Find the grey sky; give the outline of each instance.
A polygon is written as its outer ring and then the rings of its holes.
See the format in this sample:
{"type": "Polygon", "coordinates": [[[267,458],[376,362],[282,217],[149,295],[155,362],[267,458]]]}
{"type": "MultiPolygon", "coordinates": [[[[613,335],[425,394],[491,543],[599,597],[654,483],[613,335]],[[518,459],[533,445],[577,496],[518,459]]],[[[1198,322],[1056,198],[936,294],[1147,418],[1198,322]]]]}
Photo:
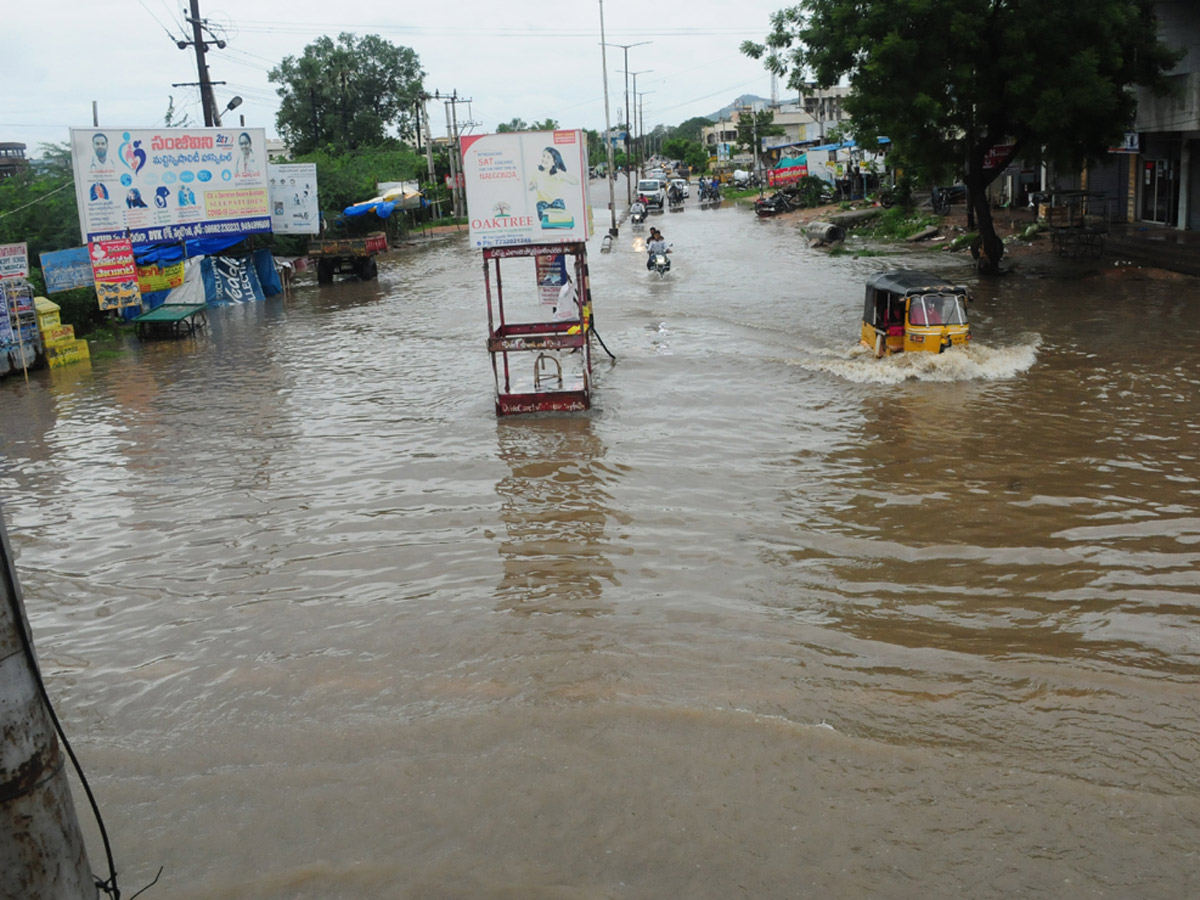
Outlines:
{"type": "MultiPolygon", "coordinates": [[[[412,47],[421,59],[427,88],[471,98],[470,117],[475,131],[490,131],[517,116],[527,121],[555,118],[563,127],[604,128],[599,0],[456,0],[454,4],[406,3],[342,5],[304,0],[287,2],[201,0],[201,12],[228,46],[209,50],[210,75],[221,107],[236,93],[245,100],[225,121],[263,127],[273,137],[278,99],[266,73],[286,55],[300,55],[307,43],[326,33],[376,34],[396,44],[412,47]]],[[[191,36],[182,25],[186,0],[117,0],[104,4],[45,0],[8,9],[0,44],[0,72],[9,89],[0,96],[0,140],[24,141],[34,157],[41,143],[66,141],[69,127],[90,127],[94,100],[103,127],[151,127],[161,123],[171,95],[178,113],[187,113],[194,124],[203,124],[197,88],[171,85],[198,80],[193,50],[179,50],[174,40],[191,36]]],[[[628,49],[629,70],[637,72],[646,128],[711,113],[745,92],[770,97],[772,81],[759,64],[737,52],[742,40],[763,38],[772,12],[786,4],[770,0],[693,0],[676,6],[632,0],[604,0],[603,9],[608,44],[648,43],[628,49]]],[[[608,47],[611,119],[617,122],[625,102],[625,50],[608,47]]],[[[445,110],[431,103],[430,113],[435,132],[445,134],[445,110]]]]}

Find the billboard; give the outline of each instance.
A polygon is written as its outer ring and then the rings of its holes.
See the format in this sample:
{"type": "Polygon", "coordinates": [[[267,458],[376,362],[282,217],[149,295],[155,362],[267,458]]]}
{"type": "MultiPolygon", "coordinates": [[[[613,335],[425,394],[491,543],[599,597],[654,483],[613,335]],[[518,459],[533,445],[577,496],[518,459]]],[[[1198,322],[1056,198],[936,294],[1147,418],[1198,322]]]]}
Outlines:
{"type": "Polygon", "coordinates": [[[176,241],[191,238],[270,232],[271,228],[264,129],[165,129],[89,129],[70,129],[77,204],[83,243],[122,239],[137,243],[176,241]]]}
{"type": "Polygon", "coordinates": [[[275,234],[318,234],[320,217],[317,195],[317,172],[315,163],[297,163],[293,164],[269,164],[267,168],[270,203],[271,229],[275,234]]]}
{"type": "Polygon", "coordinates": [[[88,246],[57,251],[48,251],[40,254],[40,260],[47,293],[55,293],[85,287],[93,287],[94,281],[91,259],[88,246]]]}
{"type": "Polygon", "coordinates": [[[462,137],[461,152],[470,220],[471,245],[480,249],[513,245],[586,241],[589,236],[589,214],[587,198],[588,172],[586,140],[579,129],[539,132],[519,132],[462,137]]]}
{"type": "Polygon", "coordinates": [[[27,242],[0,245],[0,279],[9,278],[18,278],[23,279],[28,277],[28,257],[27,242]]]}

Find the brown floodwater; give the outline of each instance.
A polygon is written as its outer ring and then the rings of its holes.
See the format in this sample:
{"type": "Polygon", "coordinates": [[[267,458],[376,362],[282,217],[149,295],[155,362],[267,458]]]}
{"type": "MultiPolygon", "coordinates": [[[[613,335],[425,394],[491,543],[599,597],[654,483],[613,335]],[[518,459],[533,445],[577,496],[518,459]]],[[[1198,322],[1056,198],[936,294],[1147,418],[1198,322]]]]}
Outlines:
{"type": "MultiPolygon", "coordinates": [[[[48,686],[100,801],[127,897],[165,867],[155,895],[182,900],[822,898],[1179,898],[1200,895],[1200,283],[1071,273],[1028,259],[1002,279],[977,282],[961,258],[927,251],[898,259],[810,252],[792,222],[758,220],[746,209],[700,207],[660,218],[676,262],[668,279],[650,279],[628,225],[612,253],[591,256],[597,327],[615,362],[597,348],[595,408],[588,416],[495,418],[480,260],[460,235],[389,253],[375,282],[301,283],[290,298],[212,310],[209,329],[194,340],[131,343],[129,353],[0,382],[0,496],[48,686]],[[972,284],[974,343],[968,352],[877,362],[856,349],[864,279],[876,270],[904,263],[972,284]]],[[[525,301],[510,278],[510,309],[538,311],[531,276],[525,301]]],[[[94,826],[85,824],[94,869],[104,861],[94,826]]]]}

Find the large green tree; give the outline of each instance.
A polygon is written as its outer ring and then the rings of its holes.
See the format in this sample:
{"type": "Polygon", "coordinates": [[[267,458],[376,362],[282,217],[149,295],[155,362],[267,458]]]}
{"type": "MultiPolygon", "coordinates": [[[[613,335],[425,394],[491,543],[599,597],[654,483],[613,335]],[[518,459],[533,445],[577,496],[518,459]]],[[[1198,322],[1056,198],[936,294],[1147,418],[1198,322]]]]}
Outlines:
{"type": "Polygon", "coordinates": [[[319,148],[337,152],[382,145],[411,130],[413,110],[423,94],[422,73],[416,52],[409,48],[395,45],[374,34],[360,38],[344,32],[335,41],[326,35],[309,44],[299,58],[289,56],[269,72],[269,79],[276,84],[281,103],[276,122],[280,135],[295,153],[304,154],[319,148]]]}
{"type": "Polygon", "coordinates": [[[1158,40],[1152,0],[892,0],[805,0],[773,14],[765,44],[746,42],[741,49],[800,90],[812,82],[828,88],[847,76],[851,90],[846,106],[854,135],[867,147],[877,136],[888,135],[898,159],[917,173],[933,180],[956,174],[964,180],[980,234],[979,271],[996,272],[1004,247],[995,230],[985,191],[1011,160],[1029,152],[1060,165],[1078,166],[1110,147],[1131,123],[1136,103],[1130,85],[1144,85],[1161,92],[1176,56],[1158,40]],[[998,150],[1002,157],[985,168],[990,152],[998,150]]]}

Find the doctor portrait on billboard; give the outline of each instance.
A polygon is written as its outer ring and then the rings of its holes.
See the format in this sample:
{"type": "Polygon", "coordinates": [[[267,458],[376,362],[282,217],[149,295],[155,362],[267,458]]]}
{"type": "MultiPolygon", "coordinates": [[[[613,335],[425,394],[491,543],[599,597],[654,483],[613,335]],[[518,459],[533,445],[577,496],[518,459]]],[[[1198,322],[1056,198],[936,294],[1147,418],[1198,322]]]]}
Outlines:
{"type": "Polygon", "coordinates": [[[240,153],[235,160],[235,176],[257,175],[260,170],[255,156],[251,136],[246,132],[242,132],[237,139],[240,153]]]}
{"type": "Polygon", "coordinates": [[[92,172],[108,172],[115,171],[114,161],[108,155],[109,144],[107,134],[97,132],[91,137],[92,157],[89,167],[92,172]]]}

